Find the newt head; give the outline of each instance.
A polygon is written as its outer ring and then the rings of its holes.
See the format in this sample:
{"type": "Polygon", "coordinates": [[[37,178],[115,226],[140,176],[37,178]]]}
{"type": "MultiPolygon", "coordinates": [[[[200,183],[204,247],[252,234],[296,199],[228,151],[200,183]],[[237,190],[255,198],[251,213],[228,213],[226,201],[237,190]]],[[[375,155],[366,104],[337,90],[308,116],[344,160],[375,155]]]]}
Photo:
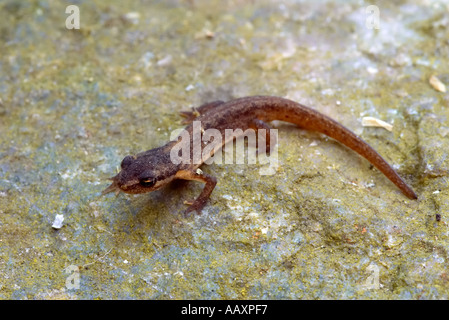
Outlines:
{"type": "Polygon", "coordinates": [[[166,155],[161,148],[156,148],[135,156],[129,155],[124,158],[121,163],[121,171],[115,176],[108,179],[113,181],[102,193],[102,195],[113,192],[117,195],[121,192],[132,194],[137,194],[150,192],[158,189],[165,185],[175,178],[175,175],[178,169],[170,160],[166,155]]]}

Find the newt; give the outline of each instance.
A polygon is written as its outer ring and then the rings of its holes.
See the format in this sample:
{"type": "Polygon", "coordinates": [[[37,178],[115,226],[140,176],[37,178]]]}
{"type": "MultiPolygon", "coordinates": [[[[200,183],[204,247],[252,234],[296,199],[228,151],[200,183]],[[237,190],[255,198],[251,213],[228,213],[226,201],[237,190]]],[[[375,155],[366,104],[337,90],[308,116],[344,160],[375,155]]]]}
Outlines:
{"type": "MultiPolygon", "coordinates": [[[[269,96],[251,96],[235,99],[227,102],[217,101],[204,104],[190,112],[181,112],[186,119],[186,123],[190,123],[185,129],[192,137],[189,142],[193,147],[193,121],[199,121],[201,125],[201,131],[213,128],[218,130],[222,135],[222,147],[226,142],[224,133],[226,129],[252,129],[257,130],[266,129],[268,133],[269,126],[265,123],[274,120],[278,120],[292,123],[304,129],[321,133],[337,141],[356,152],[367,160],[390,180],[410,199],[417,199],[417,195],[403,180],[396,172],[370,145],[344,126],[327,116],[315,110],[294,101],[279,97],[269,96]]],[[[173,148],[179,147],[180,139],[175,139],[163,146],[134,155],[128,155],[122,160],[120,173],[111,178],[112,184],[101,193],[106,194],[112,192],[134,194],[146,193],[159,189],[175,179],[193,180],[205,183],[203,190],[187,209],[185,214],[195,211],[200,214],[217,183],[216,178],[201,171],[199,167],[208,157],[202,158],[198,161],[190,161],[178,163],[171,162],[171,152],[173,148]]],[[[266,143],[266,149],[270,151],[270,140],[267,134],[266,143]]],[[[190,151],[190,159],[194,157],[193,151],[190,151]]],[[[210,154],[211,156],[217,149],[213,149],[210,154]]],[[[205,143],[201,138],[201,142],[204,147],[205,143]]]]}

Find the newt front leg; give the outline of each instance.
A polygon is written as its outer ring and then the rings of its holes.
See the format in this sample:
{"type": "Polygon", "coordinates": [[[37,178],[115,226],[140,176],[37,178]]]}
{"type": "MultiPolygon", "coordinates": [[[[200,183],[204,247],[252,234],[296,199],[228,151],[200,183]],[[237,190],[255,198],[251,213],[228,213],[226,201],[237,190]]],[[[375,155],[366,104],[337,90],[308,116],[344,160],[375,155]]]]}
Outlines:
{"type": "Polygon", "coordinates": [[[196,210],[199,215],[202,209],[209,198],[211,194],[217,183],[217,179],[214,177],[204,173],[199,169],[196,170],[198,171],[182,170],[178,171],[175,176],[176,179],[191,180],[200,181],[206,183],[201,193],[193,202],[185,212],[185,217],[191,212],[196,210]]]}

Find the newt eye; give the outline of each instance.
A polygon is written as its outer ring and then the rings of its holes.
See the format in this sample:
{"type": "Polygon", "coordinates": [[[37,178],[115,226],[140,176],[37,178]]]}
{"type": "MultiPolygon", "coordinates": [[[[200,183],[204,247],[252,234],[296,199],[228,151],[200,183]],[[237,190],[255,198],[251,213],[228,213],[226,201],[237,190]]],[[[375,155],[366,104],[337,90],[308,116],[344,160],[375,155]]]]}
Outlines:
{"type": "Polygon", "coordinates": [[[133,161],[135,158],[133,156],[129,155],[127,156],[122,160],[121,164],[121,168],[124,169],[130,165],[133,161]]]}
{"type": "Polygon", "coordinates": [[[156,179],[151,177],[147,177],[149,178],[144,178],[139,180],[139,182],[141,186],[149,188],[150,187],[154,186],[156,182],[156,179]]]}

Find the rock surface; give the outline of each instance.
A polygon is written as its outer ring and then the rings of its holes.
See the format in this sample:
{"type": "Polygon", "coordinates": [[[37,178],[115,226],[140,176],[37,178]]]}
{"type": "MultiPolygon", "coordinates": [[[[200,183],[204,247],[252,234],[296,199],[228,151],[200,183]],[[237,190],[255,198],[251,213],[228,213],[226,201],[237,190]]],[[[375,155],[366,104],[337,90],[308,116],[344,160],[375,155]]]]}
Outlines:
{"type": "Polygon", "coordinates": [[[433,89],[428,79],[435,75],[444,85],[449,85],[449,8],[438,1],[379,1],[379,26],[369,2],[359,1],[229,1],[165,1],[161,2],[77,1],[80,12],[80,30],[66,28],[66,2],[44,0],[38,1],[5,1],[0,4],[0,299],[449,299],[448,250],[449,94],[433,89]],[[260,94],[285,96],[325,113],[359,134],[391,163],[420,196],[418,201],[407,200],[396,187],[358,155],[326,137],[277,122],[272,124],[279,132],[278,154],[279,166],[274,175],[260,175],[261,165],[204,165],[201,170],[218,177],[218,184],[201,216],[183,217],[184,201],[197,196],[203,185],[178,182],[154,193],[135,196],[99,196],[125,155],[147,150],[167,142],[173,130],[182,127],[178,112],[208,101],[260,94]],[[393,124],[393,131],[361,126],[363,116],[371,116],[393,124]],[[51,228],[57,215],[64,215],[61,229],[51,228]]]}

